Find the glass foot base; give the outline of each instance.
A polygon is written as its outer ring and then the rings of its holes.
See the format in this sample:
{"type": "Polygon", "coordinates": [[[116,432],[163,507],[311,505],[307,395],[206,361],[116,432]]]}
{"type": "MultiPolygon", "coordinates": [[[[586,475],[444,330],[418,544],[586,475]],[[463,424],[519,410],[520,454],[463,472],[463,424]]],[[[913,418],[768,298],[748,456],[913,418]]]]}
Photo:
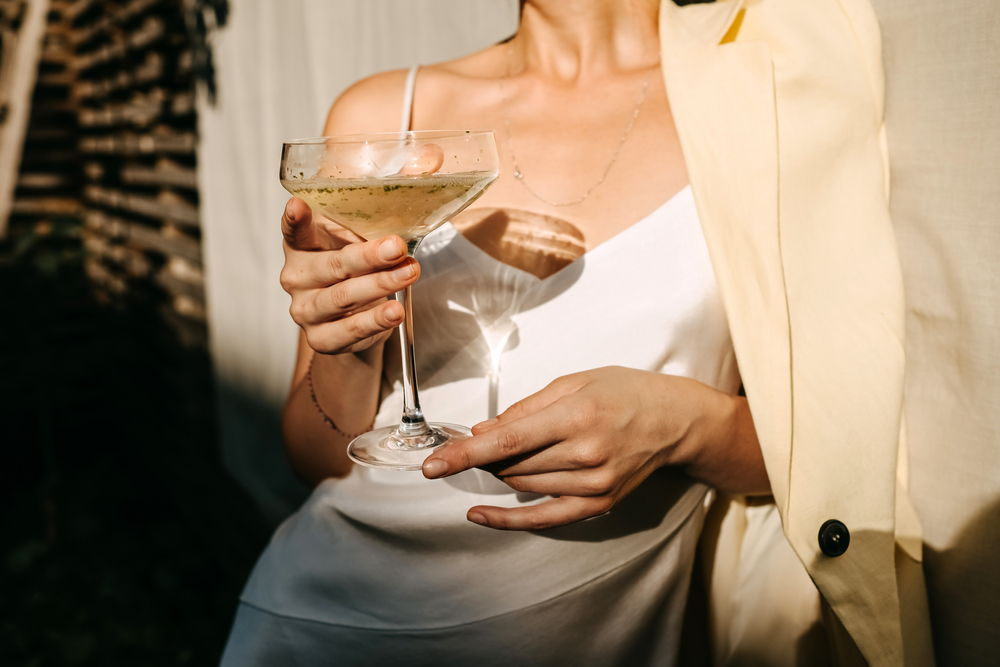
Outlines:
{"type": "Polygon", "coordinates": [[[348,456],[356,463],[373,468],[402,471],[419,471],[424,460],[437,448],[452,441],[471,437],[471,431],[463,426],[447,423],[430,423],[431,433],[420,436],[407,437],[399,435],[395,426],[385,427],[368,432],[354,439],[348,446],[348,456]]]}

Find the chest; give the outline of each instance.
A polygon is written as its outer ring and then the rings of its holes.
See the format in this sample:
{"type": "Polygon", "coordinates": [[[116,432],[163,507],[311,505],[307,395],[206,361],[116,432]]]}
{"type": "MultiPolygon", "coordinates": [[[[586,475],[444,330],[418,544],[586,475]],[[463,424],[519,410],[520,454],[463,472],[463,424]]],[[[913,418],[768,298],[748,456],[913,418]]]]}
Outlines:
{"type": "Polygon", "coordinates": [[[575,230],[583,251],[592,250],[653,212],[687,183],[687,175],[662,81],[658,74],[570,87],[556,87],[530,81],[483,80],[462,85],[462,94],[449,89],[449,79],[432,74],[418,80],[412,123],[413,129],[480,127],[496,129],[501,161],[501,177],[482,199],[452,222],[463,233],[482,219],[484,209],[505,209],[543,215],[575,230]]]}

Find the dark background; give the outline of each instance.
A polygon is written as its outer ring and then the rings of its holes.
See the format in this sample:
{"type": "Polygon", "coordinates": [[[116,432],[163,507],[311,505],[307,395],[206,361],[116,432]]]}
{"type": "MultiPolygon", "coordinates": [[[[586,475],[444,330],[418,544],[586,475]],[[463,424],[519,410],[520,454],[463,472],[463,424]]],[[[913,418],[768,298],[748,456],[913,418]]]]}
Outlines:
{"type": "MultiPolygon", "coordinates": [[[[204,300],[195,152],[197,128],[194,92],[199,82],[211,90],[211,58],[204,39],[206,10],[213,11],[216,25],[225,23],[226,0],[51,0],[8,234],[0,243],[0,660],[2,667],[76,665],[217,665],[244,581],[271,532],[251,500],[224,470],[220,462],[204,300]]],[[[25,7],[16,2],[2,6],[0,29],[18,31],[25,7]]]]}
{"type": "Polygon", "coordinates": [[[45,236],[17,227],[0,247],[0,292],[3,304],[0,342],[0,665],[217,665],[241,587],[269,534],[252,502],[220,466],[213,420],[213,394],[208,357],[203,349],[186,347],[162,325],[151,298],[139,299],[123,308],[99,304],[88,287],[76,223],[70,219],[45,236]]]}

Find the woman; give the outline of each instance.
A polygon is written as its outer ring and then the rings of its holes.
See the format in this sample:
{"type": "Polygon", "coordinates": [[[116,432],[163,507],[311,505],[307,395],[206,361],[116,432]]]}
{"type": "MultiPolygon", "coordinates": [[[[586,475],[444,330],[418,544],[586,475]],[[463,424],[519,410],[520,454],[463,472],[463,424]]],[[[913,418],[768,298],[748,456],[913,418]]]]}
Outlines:
{"type": "MultiPolygon", "coordinates": [[[[847,16],[867,28],[865,7],[816,1],[810,11],[773,0],[742,12],[739,6],[678,8],[649,0],[618,3],[537,1],[524,3],[521,29],[510,42],[419,72],[412,108],[402,113],[411,128],[505,127],[504,177],[414,262],[396,238],[367,243],[315,226],[303,202],[290,201],[283,219],[287,263],[282,278],[303,335],[285,421],[288,452],[300,475],[320,484],[303,510],[280,528],[247,588],[224,662],[237,664],[322,661],[334,651],[342,664],[404,660],[409,663],[664,664],[675,660],[695,536],[700,532],[708,488],[672,475],[671,470],[735,494],[775,494],[779,504],[766,521],[792,521],[788,472],[786,411],[789,332],[814,333],[790,306],[800,303],[796,287],[820,284],[810,271],[831,269],[821,258],[797,265],[779,252],[776,266],[802,283],[775,284],[773,225],[779,211],[811,221],[811,213],[793,208],[822,189],[803,179],[800,193],[777,196],[777,165],[795,167],[795,149],[778,143],[774,106],[805,116],[779,75],[795,50],[847,60],[851,69],[842,79],[864,84],[838,91],[879,118],[872,87],[847,16]],[[524,399],[475,431],[477,437],[429,458],[423,473],[434,479],[486,463],[515,493],[498,493],[481,471],[467,471],[450,485],[351,469],[343,451],[352,434],[394,420],[392,395],[379,407],[385,341],[402,317],[401,306],[384,298],[434,267],[417,288],[444,275],[449,248],[478,244],[497,209],[513,220],[554,219],[579,240],[585,255],[551,277],[564,281],[521,334],[523,372],[505,358],[504,385],[524,399]],[[537,533],[497,533],[454,521],[459,505],[473,524],[514,530],[549,528],[608,513],[584,524],[537,533]],[[749,402],[740,396],[725,315],[729,314],[749,402]],[[530,331],[550,330],[560,322],[559,335],[532,357],[530,331]],[[698,113],[721,122],[715,136],[697,133],[698,113]],[[697,92],[696,73],[716,91],[719,108],[697,92]],[[773,34],[784,40],[773,61],[766,46],[773,34]],[[537,368],[569,369],[544,378],[537,368]],[[672,108],[690,121],[673,126],[672,108]],[[727,156],[748,171],[733,173],[727,156]],[[740,238],[754,244],[736,254],[740,238]]],[[[878,620],[867,630],[864,606],[887,589],[881,582],[858,602],[838,590],[858,579],[844,553],[807,564],[822,587],[824,570],[835,572],[824,592],[871,664],[888,664],[903,651],[898,622],[878,620]]],[[[360,82],[333,105],[325,134],[394,130],[408,83],[398,71],[360,82]]],[[[884,203],[866,187],[861,218],[880,224],[875,243],[853,269],[896,259],[885,234],[884,203]]],[[[422,392],[426,410],[437,419],[470,422],[469,416],[449,415],[448,382],[422,392]]],[[[894,301],[891,265],[859,316],[864,332],[870,312],[894,301]]],[[[879,150],[861,141],[841,147],[868,170],[879,150]]],[[[875,535],[857,550],[884,568],[883,541],[875,535]]],[[[860,199],[847,176],[825,204],[860,199]]],[[[892,386],[879,415],[863,415],[858,423],[892,422],[892,386]]],[[[899,325],[892,312],[878,333],[898,344],[899,325]]],[[[884,472],[884,433],[866,464],[884,472]]],[[[843,295],[822,293],[812,302],[844,306],[843,295]]],[[[800,242],[801,226],[781,233],[781,244],[800,242]]],[[[880,517],[893,501],[870,493],[880,517]]],[[[796,424],[804,441],[825,439],[796,424]]],[[[821,306],[809,314],[822,323],[831,319],[821,306]]],[[[795,543],[800,558],[820,550],[795,543]]],[[[829,362],[814,377],[830,379],[829,362]]],[[[805,485],[819,471],[804,468],[805,485]]],[[[806,366],[818,356],[807,347],[806,366]]],[[[494,249],[492,261],[510,260],[494,249]]]]}

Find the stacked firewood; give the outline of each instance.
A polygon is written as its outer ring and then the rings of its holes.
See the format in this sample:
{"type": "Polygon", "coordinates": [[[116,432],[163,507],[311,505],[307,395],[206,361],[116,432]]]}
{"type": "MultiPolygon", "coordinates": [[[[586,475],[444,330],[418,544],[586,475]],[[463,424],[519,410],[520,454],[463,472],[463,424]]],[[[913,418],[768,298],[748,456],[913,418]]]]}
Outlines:
{"type": "Polygon", "coordinates": [[[160,312],[186,345],[206,346],[204,279],[201,259],[195,155],[196,122],[191,73],[192,58],[181,0],[130,0],[118,3],[95,0],[76,0],[67,11],[71,49],[68,65],[74,76],[71,98],[78,115],[79,143],[84,181],[81,193],[85,209],[84,243],[89,254],[85,269],[109,300],[143,288],[162,300],[160,312]]]}

